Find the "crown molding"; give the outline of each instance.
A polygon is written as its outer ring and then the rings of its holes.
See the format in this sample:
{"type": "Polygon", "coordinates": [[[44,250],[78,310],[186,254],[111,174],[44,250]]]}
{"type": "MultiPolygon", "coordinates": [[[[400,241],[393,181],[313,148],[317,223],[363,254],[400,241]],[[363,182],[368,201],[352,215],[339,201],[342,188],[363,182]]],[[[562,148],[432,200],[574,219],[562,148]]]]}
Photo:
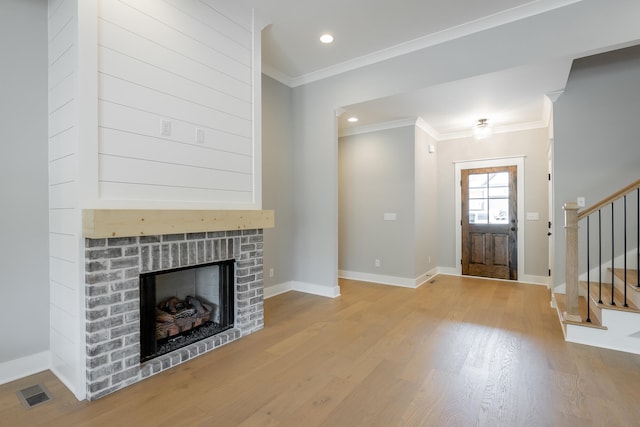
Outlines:
{"type": "Polygon", "coordinates": [[[263,72],[273,78],[290,87],[296,87],[311,83],[383,61],[430,47],[506,24],[567,6],[583,0],[539,0],[506,10],[497,13],[483,18],[472,21],[409,41],[381,50],[354,58],[322,69],[298,76],[293,77],[279,71],[263,63],[263,72]]]}
{"type": "MultiPolygon", "coordinates": [[[[368,125],[339,130],[339,137],[343,137],[409,126],[415,126],[421,129],[437,142],[465,138],[472,138],[473,136],[471,129],[463,131],[440,134],[422,118],[414,119],[411,118],[368,125]]],[[[497,126],[493,129],[493,134],[508,133],[545,128],[549,126],[551,114],[544,114],[543,119],[538,121],[528,122],[509,125],[497,126]]]]}
{"type": "Polygon", "coordinates": [[[343,137],[355,135],[392,129],[409,126],[416,126],[416,118],[410,118],[408,119],[404,119],[367,125],[352,128],[344,129],[339,130],[339,137],[343,137]]]}
{"type": "Polygon", "coordinates": [[[416,121],[416,126],[422,130],[426,133],[433,139],[437,141],[441,140],[441,136],[439,132],[438,132],[430,125],[423,119],[420,116],[416,121]]]}

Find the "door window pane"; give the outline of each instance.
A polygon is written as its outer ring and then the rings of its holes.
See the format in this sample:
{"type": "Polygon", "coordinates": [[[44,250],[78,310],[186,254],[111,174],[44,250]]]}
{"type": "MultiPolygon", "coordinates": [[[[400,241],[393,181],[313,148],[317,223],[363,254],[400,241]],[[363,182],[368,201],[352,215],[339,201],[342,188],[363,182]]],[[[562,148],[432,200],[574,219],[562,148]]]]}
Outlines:
{"type": "Polygon", "coordinates": [[[496,172],[498,173],[468,174],[469,193],[468,195],[469,207],[469,223],[478,224],[508,224],[509,220],[509,172],[496,172]]]}

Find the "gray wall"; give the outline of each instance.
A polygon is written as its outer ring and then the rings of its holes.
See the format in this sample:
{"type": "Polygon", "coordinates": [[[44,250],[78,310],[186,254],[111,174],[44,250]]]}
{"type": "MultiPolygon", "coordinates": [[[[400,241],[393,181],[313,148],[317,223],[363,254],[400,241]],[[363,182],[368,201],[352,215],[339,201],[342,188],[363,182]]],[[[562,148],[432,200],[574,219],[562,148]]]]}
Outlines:
{"type": "Polygon", "coordinates": [[[415,255],[414,259],[416,275],[424,274],[438,266],[438,229],[439,225],[438,216],[438,161],[437,142],[421,129],[416,126],[415,131],[415,188],[414,201],[416,214],[414,239],[415,243],[415,255]],[[429,144],[433,145],[437,152],[429,153],[429,144]]]}
{"type": "Polygon", "coordinates": [[[548,132],[546,128],[532,130],[495,134],[487,140],[477,141],[471,138],[467,138],[440,142],[438,149],[438,207],[440,222],[438,231],[439,237],[440,266],[454,268],[460,263],[455,254],[456,242],[454,238],[457,225],[454,220],[447,221],[446,218],[455,218],[456,207],[455,202],[455,162],[524,155],[525,200],[524,204],[525,212],[518,212],[520,226],[524,226],[525,242],[525,274],[536,276],[547,276],[548,264],[547,220],[548,212],[547,156],[548,132]],[[526,212],[539,212],[539,221],[526,221],[526,212]]]}
{"type": "Polygon", "coordinates": [[[3,0],[0,15],[0,51],[3,55],[0,74],[0,198],[2,205],[0,212],[0,233],[2,240],[0,247],[0,285],[5,303],[0,313],[0,319],[4,327],[0,328],[0,363],[48,350],[49,346],[48,225],[47,76],[47,5],[45,0],[3,0]]]}
{"type": "MultiPolygon", "coordinates": [[[[564,224],[562,205],[569,201],[575,201],[577,196],[585,196],[588,207],[640,177],[640,138],[638,132],[638,118],[640,110],[640,45],[630,48],[574,61],[565,92],[554,105],[554,162],[555,224],[564,224]]],[[[553,276],[555,284],[564,284],[564,261],[565,235],[562,227],[556,227],[555,260],[557,274],[553,276]]]]}
{"type": "Polygon", "coordinates": [[[428,272],[438,266],[438,249],[437,232],[440,222],[438,218],[437,202],[438,196],[437,179],[438,173],[437,168],[437,142],[419,127],[415,127],[415,152],[414,156],[415,170],[415,190],[414,194],[415,216],[415,229],[413,238],[415,242],[414,267],[415,277],[428,272]],[[429,153],[428,149],[429,143],[436,149],[435,153],[429,153]]]}
{"type": "MultiPolygon", "coordinates": [[[[294,88],[293,92],[294,182],[293,190],[295,219],[294,226],[294,278],[298,281],[332,287],[337,284],[338,257],[338,144],[335,108],[432,85],[527,64],[569,56],[584,56],[584,52],[610,48],[614,45],[640,39],[640,29],[635,18],[640,12],[640,3],[633,1],[618,1],[615,8],[605,2],[594,0],[585,0],[554,11],[457,39],[321,81],[294,88]],[[580,35],[567,38],[568,34],[580,35]]],[[[445,249],[440,264],[449,266],[453,261],[451,251],[445,249]]]]}
{"type": "Polygon", "coordinates": [[[409,278],[415,278],[414,253],[414,139],[415,135],[414,126],[404,127],[343,137],[339,142],[339,269],[354,272],[409,278]],[[384,213],[396,213],[397,221],[383,221],[384,213]],[[375,258],[382,262],[378,269],[374,266],[375,258]]]}
{"type": "Polygon", "coordinates": [[[291,120],[292,115],[291,104],[291,89],[272,79],[263,75],[262,84],[262,133],[263,155],[262,159],[263,175],[263,209],[275,209],[275,216],[276,228],[264,230],[265,247],[264,252],[264,283],[266,288],[273,285],[287,282],[292,280],[293,236],[293,226],[294,218],[292,210],[293,204],[292,196],[294,179],[292,171],[293,141],[291,131],[292,127],[291,120]],[[274,276],[270,278],[270,271],[273,267],[274,276]]]}

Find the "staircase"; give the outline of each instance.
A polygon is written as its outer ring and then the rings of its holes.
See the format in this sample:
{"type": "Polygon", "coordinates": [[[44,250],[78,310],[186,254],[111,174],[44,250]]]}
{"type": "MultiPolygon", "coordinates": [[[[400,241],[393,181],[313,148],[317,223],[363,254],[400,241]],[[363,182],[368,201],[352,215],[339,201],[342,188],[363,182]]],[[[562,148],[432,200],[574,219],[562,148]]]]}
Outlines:
{"type": "Polygon", "coordinates": [[[575,204],[569,202],[564,206],[567,232],[566,277],[566,292],[554,292],[552,297],[556,306],[566,341],[640,354],[640,285],[638,281],[638,266],[640,258],[638,251],[640,239],[640,179],[595,205],[580,212],[575,204]],[[582,229],[580,236],[584,254],[578,260],[578,228],[582,229]],[[603,216],[608,217],[605,226],[602,220],[603,216]],[[603,246],[609,254],[603,256],[603,246]]]}

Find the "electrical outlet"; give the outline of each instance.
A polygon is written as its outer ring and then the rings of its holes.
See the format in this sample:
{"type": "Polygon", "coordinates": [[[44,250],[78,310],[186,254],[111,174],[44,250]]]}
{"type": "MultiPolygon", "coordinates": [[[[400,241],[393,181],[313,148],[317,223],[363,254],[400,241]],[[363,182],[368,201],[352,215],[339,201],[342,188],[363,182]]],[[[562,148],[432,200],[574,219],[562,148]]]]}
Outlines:
{"type": "Polygon", "coordinates": [[[583,197],[577,197],[577,203],[578,207],[585,207],[586,205],[586,198],[582,196],[583,197]]]}
{"type": "Polygon", "coordinates": [[[205,132],[203,128],[196,128],[196,143],[200,144],[204,144],[205,138],[205,132]]]}
{"type": "Polygon", "coordinates": [[[381,263],[379,259],[376,259],[375,262],[375,267],[380,267],[381,265],[381,263]]]}
{"type": "Polygon", "coordinates": [[[161,135],[164,136],[170,136],[171,134],[171,121],[167,120],[162,120],[161,123],[161,135]]]}
{"type": "Polygon", "coordinates": [[[269,271],[269,277],[274,277],[274,268],[270,268],[269,271]]]}

